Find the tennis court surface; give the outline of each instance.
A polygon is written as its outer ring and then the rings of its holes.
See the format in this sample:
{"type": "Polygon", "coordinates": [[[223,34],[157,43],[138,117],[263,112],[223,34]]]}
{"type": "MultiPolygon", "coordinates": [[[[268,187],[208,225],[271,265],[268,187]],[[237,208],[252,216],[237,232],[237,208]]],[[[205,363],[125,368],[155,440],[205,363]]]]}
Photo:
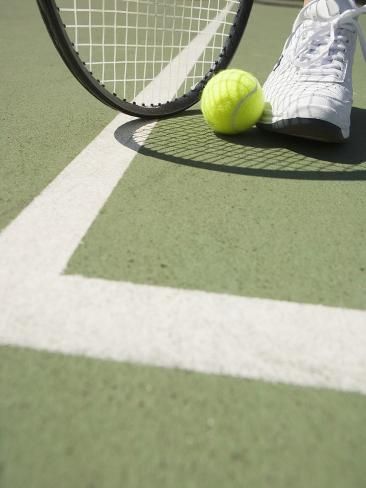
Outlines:
{"type": "MultiPolygon", "coordinates": [[[[237,137],[217,137],[205,126],[197,105],[182,115],[154,123],[114,113],[85,92],[68,73],[51,44],[34,2],[0,0],[0,49],[5,71],[1,85],[0,251],[0,488],[114,488],[169,487],[184,488],[261,487],[362,488],[366,486],[366,190],[366,118],[365,65],[357,49],[354,73],[354,101],[352,135],[348,144],[335,146],[261,133],[255,129],[237,137]]],[[[255,4],[245,35],[231,66],[246,69],[264,81],[280,52],[297,11],[295,7],[255,4]]]]}

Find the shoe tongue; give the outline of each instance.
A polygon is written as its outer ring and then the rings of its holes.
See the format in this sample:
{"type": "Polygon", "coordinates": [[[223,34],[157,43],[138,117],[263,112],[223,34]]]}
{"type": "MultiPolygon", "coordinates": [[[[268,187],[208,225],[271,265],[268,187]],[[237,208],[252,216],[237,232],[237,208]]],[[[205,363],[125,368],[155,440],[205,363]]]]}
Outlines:
{"type": "Polygon", "coordinates": [[[346,10],[352,8],[352,4],[350,0],[319,0],[310,3],[306,12],[304,12],[306,17],[309,18],[322,21],[330,19],[335,16],[342,13],[346,10]]]}

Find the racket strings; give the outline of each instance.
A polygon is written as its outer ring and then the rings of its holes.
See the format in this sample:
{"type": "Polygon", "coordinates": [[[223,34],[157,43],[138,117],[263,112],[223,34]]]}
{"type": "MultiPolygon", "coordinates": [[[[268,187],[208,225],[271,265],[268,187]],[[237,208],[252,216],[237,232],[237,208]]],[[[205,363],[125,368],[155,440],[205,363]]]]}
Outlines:
{"type": "Polygon", "coordinates": [[[150,104],[154,105],[167,102],[184,95],[200,82],[218,59],[232,26],[240,4],[240,0],[148,0],[58,0],[58,8],[69,37],[80,57],[94,77],[109,91],[128,101],[134,101],[139,104],[150,104]],[[176,74],[186,69],[186,75],[183,83],[176,81],[176,74]],[[165,71],[164,81],[152,83],[152,89],[144,90],[165,71]]]}

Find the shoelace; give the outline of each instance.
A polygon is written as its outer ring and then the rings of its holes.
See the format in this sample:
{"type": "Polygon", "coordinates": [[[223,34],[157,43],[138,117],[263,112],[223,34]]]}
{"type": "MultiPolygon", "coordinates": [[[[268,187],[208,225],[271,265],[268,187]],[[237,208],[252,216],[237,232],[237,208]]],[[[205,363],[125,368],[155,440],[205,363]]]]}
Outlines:
{"type": "Polygon", "coordinates": [[[347,48],[346,45],[349,41],[349,32],[353,33],[357,33],[359,40],[363,56],[366,62],[366,40],[361,27],[357,20],[360,15],[366,13],[366,6],[361,7],[357,7],[347,10],[328,21],[318,22],[315,31],[313,23],[309,26],[304,25],[303,33],[301,34],[306,38],[306,42],[295,54],[294,63],[300,67],[311,70],[314,69],[328,69],[342,71],[344,64],[344,54],[347,48]]]}

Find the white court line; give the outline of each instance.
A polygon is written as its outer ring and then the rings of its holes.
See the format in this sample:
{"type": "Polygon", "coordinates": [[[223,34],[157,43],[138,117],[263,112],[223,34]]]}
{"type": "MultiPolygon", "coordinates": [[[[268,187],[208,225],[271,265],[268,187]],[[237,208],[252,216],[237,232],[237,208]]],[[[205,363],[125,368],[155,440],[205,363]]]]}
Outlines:
{"type": "Polygon", "coordinates": [[[0,235],[0,343],[66,353],[170,367],[175,367],[210,373],[222,373],[236,376],[366,393],[366,312],[209,293],[61,275],[69,259],[136,154],[132,150],[120,145],[114,138],[115,129],[132,118],[120,114],[0,235]]]}
{"type": "Polygon", "coordinates": [[[15,289],[8,289],[5,298],[8,305],[0,331],[0,343],[58,352],[168,367],[175,367],[201,372],[222,374],[302,385],[324,387],[366,393],[366,334],[365,312],[260,299],[251,299],[227,295],[84,278],[78,276],[44,277],[40,275],[24,282],[15,289]]]}

